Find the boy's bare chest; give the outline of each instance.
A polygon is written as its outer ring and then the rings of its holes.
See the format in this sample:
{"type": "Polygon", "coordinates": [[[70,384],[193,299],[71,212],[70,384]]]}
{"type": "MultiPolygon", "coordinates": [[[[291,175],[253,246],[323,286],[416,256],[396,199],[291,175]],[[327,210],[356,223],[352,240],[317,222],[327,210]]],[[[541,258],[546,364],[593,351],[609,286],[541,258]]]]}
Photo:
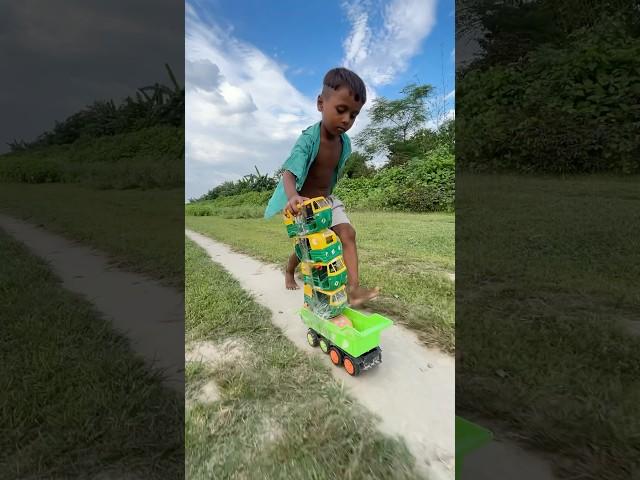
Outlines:
{"type": "Polygon", "coordinates": [[[342,151],[342,146],[340,141],[330,143],[321,143],[318,153],[308,173],[314,173],[315,175],[328,176],[334,172],[339,162],[342,151]]]}
{"type": "Polygon", "coordinates": [[[300,193],[307,197],[325,196],[330,193],[329,191],[331,183],[342,153],[342,143],[339,141],[334,143],[321,143],[318,153],[310,167],[303,187],[300,193]]]}

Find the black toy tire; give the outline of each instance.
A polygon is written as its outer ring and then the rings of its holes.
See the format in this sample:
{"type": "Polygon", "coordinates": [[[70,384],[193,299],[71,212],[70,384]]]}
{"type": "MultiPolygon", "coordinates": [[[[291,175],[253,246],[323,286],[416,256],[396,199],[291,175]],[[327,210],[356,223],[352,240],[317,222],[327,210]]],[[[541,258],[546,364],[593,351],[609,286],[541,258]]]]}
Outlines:
{"type": "Polygon", "coordinates": [[[323,337],[322,336],[319,340],[319,344],[320,348],[323,353],[328,354],[329,352],[330,346],[331,346],[329,341],[323,337]],[[323,345],[325,345],[325,348],[323,348],[323,345]]]}
{"type": "Polygon", "coordinates": [[[314,330],[310,329],[309,329],[307,333],[307,340],[308,344],[312,347],[317,347],[319,343],[319,340],[318,336],[314,330]]]}

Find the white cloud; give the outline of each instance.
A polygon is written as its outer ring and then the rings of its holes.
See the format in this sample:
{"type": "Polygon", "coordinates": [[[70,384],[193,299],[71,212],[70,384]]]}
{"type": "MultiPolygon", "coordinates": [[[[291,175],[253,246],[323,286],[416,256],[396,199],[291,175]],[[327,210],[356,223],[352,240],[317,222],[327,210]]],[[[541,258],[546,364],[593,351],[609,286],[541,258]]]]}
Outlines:
{"type": "Polygon", "coordinates": [[[455,97],[455,89],[454,89],[450,91],[444,98],[445,101],[450,99],[454,99],[455,97]]]}
{"type": "Polygon", "coordinates": [[[434,27],[436,19],[436,0],[392,0],[383,10],[381,28],[373,29],[370,24],[370,15],[373,11],[371,2],[367,0],[354,0],[342,3],[351,24],[351,30],[343,45],[345,51],[343,62],[346,67],[352,69],[362,76],[366,83],[372,86],[378,86],[391,83],[397,75],[405,71],[412,57],[419,53],[422,42],[434,27]]]}
{"type": "Polygon", "coordinates": [[[201,17],[192,6],[187,4],[186,13],[186,147],[186,198],[198,197],[214,186],[228,180],[236,180],[253,171],[255,164],[262,173],[272,173],[282,165],[301,130],[320,119],[313,99],[305,97],[288,82],[284,74],[285,68],[253,46],[235,39],[216,24],[201,17]]]}

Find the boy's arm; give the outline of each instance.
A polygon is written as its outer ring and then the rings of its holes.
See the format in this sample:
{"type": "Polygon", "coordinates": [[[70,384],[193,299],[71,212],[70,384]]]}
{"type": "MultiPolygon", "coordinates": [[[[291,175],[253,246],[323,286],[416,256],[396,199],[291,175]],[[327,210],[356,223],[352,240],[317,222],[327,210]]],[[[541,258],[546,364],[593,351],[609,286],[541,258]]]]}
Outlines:
{"type": "Polygon", "coordinates": [[[284,188],[288,201],[285,207],[285,210],[288,211],[294,215],[297,215],[298,211],[298,206],[304,201],[309,199],[306,197],[300,196],[296,188],[296,177],[290,170],[285,170],[282,175],[283,175],[283,182],[284,188]]]}

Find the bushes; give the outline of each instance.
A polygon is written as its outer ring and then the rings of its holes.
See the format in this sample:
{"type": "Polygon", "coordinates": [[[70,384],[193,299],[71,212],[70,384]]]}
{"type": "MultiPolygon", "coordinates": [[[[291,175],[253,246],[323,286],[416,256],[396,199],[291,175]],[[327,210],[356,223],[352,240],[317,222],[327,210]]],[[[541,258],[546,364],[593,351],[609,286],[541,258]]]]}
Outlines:
{"type": "Polygon", "coordinates": [[[242,205],[259,206],[265,207],[273,192],[273,190],[269,190],[265,191],[253,191],[231,196],[220,197],[211,203],[219,207],[233,207],[242,205]]]}
{"type": "MultiPolygon", "coordinates": [[[[447,211],[454,211],[455,185],[455,161],[449,145],[442,144],[426,155],[412,159],[407,165],[383,168],[371,176],[353,178],[343,177],[338,183],[334,192],[350,209],[410,211],[416,212],[447,211]]],[[[248,192],[237,195],[219,197],[211,201],[195,201],[188,204],[185,209],[185,215],[201,216],[218,215],[227,218],[262,218],[265,207],[273,192],[274,191],[248,192]]]]}
{"type": "Polygon", "coordinates": [[[493,66],[484,70],[470,72],[457,82],[457,101],[464,114],[458,117],[459,163],[463,168],[474,170],[509,170],[557,173],[601,172],[640,173],[640,138],[637,134],[640,123],[640,39],[631,37],[622,25],[613,21],[591,31],[580,30],[570,36],[567,46],[541,45],[518,63],[493,66]]]}
{"type": "Polygon", "coordinates": [[[349,208],[414,211],[415,212],[444,211],[453,211],[455,194],[455,161],[447,146],[442,145],[426,155],[412,159],[406,166],[389,167],[381,170],[371,177],[361,177],[353,179],[345,178],[341,179],[335,189],[335,193],[345,204],[349,208]]]}
{"type": "Polygon", "coordinates": [[[172,84],[171,87],[157,83],[153,85],[140,88],[135,92],[135,97],[129,96],[117,106],[113,100],[103,101],[96,101],[60,122],[56,122],[53,130],[42,133],[34,142],[15,141],[9,144],[13,151],[26,151],[56,145],[64,145],[76,142],[84,137],[97,138],[129,133],[159,125],[167,125],[175,128],[184,127],[184,105],[185,91],[177,82],[175,77],[168,64],[164,64],[172,84]]]}
{"type": "Polygon", "coordinates": [[[185,214],[189,216],[221,216],[224,218],[259,218],[263,217],[265,206],[274,191],[265,191],[261,192],[248,192],[237,195],[221,197],[211,201],[196,201],[190,203],[185,206],[185,214]]]}
{"type": "Polygon", "coordinates": [[[249,174],[237,181],[227,181],[215,187],[199,198],[194,201],[202,201],[213,200],[224,197],[234,196],[250,192],[259,192],[272,191],[276,186],[278,182],[277,174],[271,177],[265,174],[261,174],[255,166],[256,174],[249,174]]]}
{"type": "Polygon", "coordinates": [[[29,159],[13,157],[0,160],[0,180],[6,182],[29,183],[53,183],[62,181],[64,169],[60,162],[56,160],[44,158],[29,159]]]}
{"type": "Polygon", "coordinates": [[[158,126],[134,132],[107,137],[94,138],[84,137],[69,145],[57,145],[8,154],[0,157],[0,181],[28,183],[83,183],[104,189],[149,188],[163,187],[167,188],[179,188],[183,186],[184,144],[184,129],[167,126],[158,126]]]}

